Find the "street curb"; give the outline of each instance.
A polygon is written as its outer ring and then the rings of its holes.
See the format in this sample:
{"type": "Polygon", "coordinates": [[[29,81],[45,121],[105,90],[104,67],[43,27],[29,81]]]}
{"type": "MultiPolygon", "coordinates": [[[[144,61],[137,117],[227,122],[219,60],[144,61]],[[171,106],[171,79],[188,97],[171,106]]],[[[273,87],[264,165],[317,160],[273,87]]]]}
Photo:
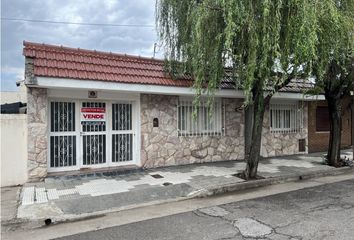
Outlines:
{"type": "MultiPolygon", "coordinates": [[[[282,176],[244,182],[239,182],[235,183],[218,185],[208,188],[200,189],[185,196],[181,197],[162,200],[158,200],[139,204],[130,205],[122,207],[108,209],[91,213],[87,213],[78,215],[65,215],[55,218],[51,218],[52,225],[56,224],[80,221],[95,218],[103,217],[108,214],[128,210],[162,204],[187,200],[189,199],[209,197],[233,192],[261,187],[278,184],[289,182],[293,182],[328,176],[334,176],[344,174],[354,173],[354,168],[344,167],[343,168],[327,169],[325,170],[309,172],[302,174],[295,173],[282,176]]],[[[26,229],[30,229],[46,227],[44,221],[47,219],[14,219],[7,221],[1,222],[1,226],[11,230],[15,230],[19,228],[26,229]]]]}
{"type": "Polygon", "coordinates": [[[271,185],[284,183],[289,182],[293,182],[322,177],[327,176],[332,176],[350,173],[354,173],[354,168],[344,167],[340,168],[317,171],[310,172],[302,174],[298,174],[296,173],[283,176],[267,178],[266,179],[254,180],[245,182],[241,182],[232,184],[227,184],[219,185],[208,188],[204,191],[199,194],[195,196],[200,198],[223,194],[226,193],[249,189],[271,185]]]}
{"type": "MultiPolygon", "coordinates": [[[[162,200],[158,200],[139,204],[129,205],[121,207],[106,209],[107,210],[98,211],[90,213],[86,213],[74,215],[68,214],[62,216],[49,218],[51,219],[51,225],[81,221],[90,219],[103,217],[110,213],[115,213],[128,210],[140,208],[168,203],[182,201],[194,198],[196,197],[186,197],[180,197],[162,200]]],[[[17,218],[17,219],[1,222],[2,228],[5,228],[9,230],[15,230],[19,228],[24,229],[32,229],[46,227],[45,220],[48,218],[36,219],[31,219],[23,218],[21,219],[17,218]]]]}

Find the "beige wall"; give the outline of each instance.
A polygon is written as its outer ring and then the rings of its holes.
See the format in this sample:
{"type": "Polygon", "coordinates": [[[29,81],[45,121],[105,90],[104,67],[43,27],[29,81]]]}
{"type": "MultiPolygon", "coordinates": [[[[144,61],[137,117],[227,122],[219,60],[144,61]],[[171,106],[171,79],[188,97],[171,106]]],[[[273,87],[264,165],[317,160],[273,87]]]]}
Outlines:
{"type": "Polygon", "coordinates": [[[0,114],[1,140],[1,187],[22,184],[27,181],[27,115],[23,114],[0,114]]]}

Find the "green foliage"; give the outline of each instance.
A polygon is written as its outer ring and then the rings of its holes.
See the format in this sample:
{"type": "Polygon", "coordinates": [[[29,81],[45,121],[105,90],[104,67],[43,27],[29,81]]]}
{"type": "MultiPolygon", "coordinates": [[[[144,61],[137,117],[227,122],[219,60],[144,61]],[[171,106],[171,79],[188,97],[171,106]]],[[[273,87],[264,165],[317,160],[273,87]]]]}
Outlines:
{"type": "Polygon", "coordinates": [[[313,73],[316,78],[316,83],[318,87],[326,92],[338,97],[340,97],[354,87],[354,0],[323,0],[318,8],[318,30],[317,28],[318,42],[316,52],[317,57],[314,61],[314,69],[313,73]]]}
{"type": "Polygon", "coordinates": [[[219,87],[222,79],[225,75],[225,68],[229,68],[236,85],[244,90],[247,102],[253,100],[256,89],[262,93],[267,86],[270,95],[277,91],[281,85],[300,74],[310,74],[312,67],[312,59],[315,59],[317,40],[317,10],[322,1],[316,0],[201,0],[157,0],[156,19],[159,36],[165,45],[166,57],[169,61],[168,68],[170,72],[187,72],[192,74],[195,80],[194,86],[196,90],[196,103],[197,105],[203,90],[211,97],[219,87]],[[174,62],[182,63],[177,66],[174,62]]]}

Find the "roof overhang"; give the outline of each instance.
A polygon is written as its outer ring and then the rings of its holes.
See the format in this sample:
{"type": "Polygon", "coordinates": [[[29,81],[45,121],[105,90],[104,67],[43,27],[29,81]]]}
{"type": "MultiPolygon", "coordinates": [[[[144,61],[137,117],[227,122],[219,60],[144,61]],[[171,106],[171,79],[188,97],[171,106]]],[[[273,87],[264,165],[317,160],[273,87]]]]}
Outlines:
{"type": "MultiPolygon", "coordinates": [[[[82,80],[65,78],[37,77],[37,84],[33,85],[26,85],[29,87],[36,87],[52,89],[71,89],[92,90],[113,91],[137,93],[156,94],[168,95],[191,96],[195,95],[195,89],[187,87],[162,86],[160,85],[134,84],[104,81],[82,80]]],[[[278,99],[301,100],[307,101],[316,100],[323,100],[325,99],[323,95],[305,95],[301,93],[279,92],[274,95],[272,99],[278,99]]],[[[244,98],[244,94],[242,90],[222,89],[215,92],[215,96],[219,97],[232,98],[244,98]]]]}

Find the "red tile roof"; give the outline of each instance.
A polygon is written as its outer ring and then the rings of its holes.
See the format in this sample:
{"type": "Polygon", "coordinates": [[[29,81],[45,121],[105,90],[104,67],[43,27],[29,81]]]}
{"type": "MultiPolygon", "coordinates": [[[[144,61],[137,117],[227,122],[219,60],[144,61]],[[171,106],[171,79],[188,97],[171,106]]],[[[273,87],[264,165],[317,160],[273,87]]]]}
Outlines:
{"type": "Polygon", "coordinates": [[[35,76],[49,77],[68,78],[87,80],[93,80],[125,83],[146,84],[185,87],[191,87],[194,81],[189,77],[185,76],[181,79],[175,80],[165,73],[164,68],[164,61],[156,59],[104,52],[92,50],[79,49],[53,45],[24,42],[23,56],[34,58],[34,72],[35,76]]]}
{"type": "MultiPolygon", "coordinates": [[[[158,59],[134,56],[124,54],[120,54],[75,48],[28,42],[24,42],[23,55],[34,59],[34,72],[35,76],[64,78],[68,78],[84,80],[91,80],[115,82],[135,84],[144,84],[183,87],[191,87],[193,84],[193,80],[189,75],[185,75],[178,79],[173,79],[164,70],[164,61],[158,59]]],[[[285,92],[302,92],[303,90],[311,88],[313,84],[303,80],[294,80],[280,91],[285,92]]],[[[220,88],[225,89],[235,89],[235,84],[231,77],[226,76],[222,81],[220,88]]]]}

